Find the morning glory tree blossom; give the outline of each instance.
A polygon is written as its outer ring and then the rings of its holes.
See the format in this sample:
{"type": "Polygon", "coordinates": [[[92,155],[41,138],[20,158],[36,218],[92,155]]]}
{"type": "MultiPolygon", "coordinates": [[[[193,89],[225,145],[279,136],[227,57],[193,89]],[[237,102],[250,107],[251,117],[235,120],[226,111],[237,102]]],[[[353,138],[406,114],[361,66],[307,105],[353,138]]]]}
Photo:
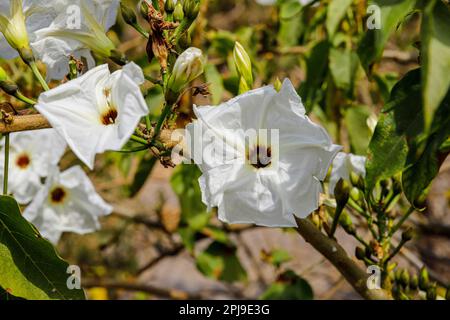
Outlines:
{"type": "Polygon", "coordinates": [[[330,175],[329,192],[330,194],[334,194],[334,190],[337,183],[340,179],[350,181],[350,173],[353,172],[358,175],[365,176],[365,167],[366,157],[340,152],[338,153],[333,161],[332,168],[331,177],[330,175]]]}
{"type": "Polygon", "coordinates": [[[36,108],[64,138],[73,151],[89,168],[93,169],[95,154],[110,150],[120,150],[130,138],[141,118],[148,114],[148,108],[139,87],[144,81],[142,70],[135,63],[131,63],[111,74],[106,64],[97,67],[89,71],[82,76],[57,87],[40,95],[36,108]]]}
{"type": "Polygon", "coordinates": [[[119,4],[119,0],[61,0],[64,4],[58,15],[47,28],[43,28],[35,32],[37,39],[32,44],[34,50],[42,61],[47,65],[47,78],[60,80],[69,72],[68,65],[70,54],[79,59],[83,57],[87,62],[87,67],[91,68],[95,66],[95,62],[92,56],[91,51],[103,58],[110,57],[115,47],[111,40],[107,37],[106,32],[116,23],[117,12],[119,4]]]}
{"type": "Polygon", "coordinates": [[[61,0],[2,0],[0,3],[0,57],[7,59],[11,59],[17,57],[20,51],[25,51],[30,50],[30,42],[34,41],[36,37],[35,32],[38,30],[49,26],[54,18],[57,16],[57,10],[61,0]]]}
{"type": "Polygon", "coordinates": [[[42,235],[56,245],[63,232],[72,232],[80,234],[84,234],[98,230],[100,226],[98,219],[102,216],[108,215],[112,212],[113,208],[102,199],[97,193],[92,183],[80,166],[75,166],[61,173],[56,167],[51,171],[47,179],[44,187],[39,191],[34,199],[24,212],[24,217],[29,221],[35,225],[42,235]]]}
{"type": "MultiPolygon", "coordinates": [[[[9,176],[8,182],[9,190],[20,204],[26,204],[30,202],[41,187],[41,179],[47,176],[51,168],[57,165],[66,148],[66,143],[54,129],[44,129],[43,130],[15,133],[11,133],[9,176]]],[[[3,149],[0,155],[0,181],[3,181],[4,157],[3,149]]]]}
{"type": "Polygon", "coordinates": [[[219,219],[229,223],[252,223],[265,226],[278,227],[296,226],[294,215],[303,218],[307,216],[318,207],[321,181],[325,179],[329,167],[340,146],[334,145],[326,131],[307,117],[300,98],[289,80],[285,80],[279,93],[271,85],[248,92],[216,107],[196,107],[195,112],[198,119],[188,126],[188,137],[193,141],[186,144],[194,146],[186,153],[192,157],[203,173],[199,181],[202,192],[203,201],[209,208],[218,207],[219,219]],[[247,141],[246,131],[265,129],[276,133],[273,138],[265,138],[263,134],[247,141]],[[202,152],[200,158],[196,152],[198,146],[202,152]],[[219,150],[210,153],[206,150],[219,150]]]}

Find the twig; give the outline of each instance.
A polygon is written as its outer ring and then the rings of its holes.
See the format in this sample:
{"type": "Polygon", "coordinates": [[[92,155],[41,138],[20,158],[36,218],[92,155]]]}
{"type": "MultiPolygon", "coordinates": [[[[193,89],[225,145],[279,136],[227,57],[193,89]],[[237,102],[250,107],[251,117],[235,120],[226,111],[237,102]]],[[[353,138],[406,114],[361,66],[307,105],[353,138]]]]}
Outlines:
{"type": "Polygon", "coordinates": [[[365,273],[356,262],[349,258],[349,257],[343,248],[334,240],[329,238],[315,227],[313,223],[306,219],[296,219],[298,227],[297,231],[302,237],[331,262],[352,286],[363,298],[371,300],[389,300],[393,298],[384,290],[370,290],[367,286],[367,281],[369,274],[365,273]]]}
{"type": "Polygon", "coordinates": [[[168,257],[175,256],[179,254],[184,248],[184,246],[180,244],[178,245],[177,245],[173,248],[172,249],[161,252],[159,256],[158,256],[142,267],[137,271],[137,275],[141,274],[145,271],[151,268],[157,264],[159,262],[168,257]]]}
{"type": "Polygon", "coordinates": [[[208,297],[207,295],[191,293],[184,291],[176,289],[169,289],[158,287],[157,286],[134,283],[121,282],[113,280],[105,280],[87,279],[82,281],[82,287],[85,288],[102,287],[108,289],[113,289],[144,292],[161,297],[174,299],[179,300],[196,300],[205,299],[208,297]]]}

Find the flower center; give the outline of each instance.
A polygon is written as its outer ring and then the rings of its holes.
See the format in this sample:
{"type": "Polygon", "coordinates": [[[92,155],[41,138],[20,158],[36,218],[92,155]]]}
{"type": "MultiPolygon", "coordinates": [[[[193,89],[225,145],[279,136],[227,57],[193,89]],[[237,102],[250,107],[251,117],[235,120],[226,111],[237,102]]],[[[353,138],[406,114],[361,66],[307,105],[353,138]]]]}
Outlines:
{"type": "Polygon", "coordinates": [[[66,196],[66,192],[63,188],[59,187],[56,187],[51,191],[50,196],[52,203],[56,204],[60,204],[63,203],[66,196]]]}
{"type": "Polygon", "coordinates": [[[257,169],[265,168],[271,165],[272,157],[272,152],[270,147],[268,147],[257,145],[257,146],[248,152],[247,157],[248,160],[251,165],[257,169]]]}
{"type": "Polygon", "coordinates": [[[29,166],[31,161],[30,157],[26,154],[20,154],[16,159],[16,165],[21,169],[25,169],[29,166]]]}
{"type": "Polygon", "coordinates": [[[110,108],[108,110],[101,115],[101,121],[104,126],[115,124],[118,114],[117,110],[110,108]]]}

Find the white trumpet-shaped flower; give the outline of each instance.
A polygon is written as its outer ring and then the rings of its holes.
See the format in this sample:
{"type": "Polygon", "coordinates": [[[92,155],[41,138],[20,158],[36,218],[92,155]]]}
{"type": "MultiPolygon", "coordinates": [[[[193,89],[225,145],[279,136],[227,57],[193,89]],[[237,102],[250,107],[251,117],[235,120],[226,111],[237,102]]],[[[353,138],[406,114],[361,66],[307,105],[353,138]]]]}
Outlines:
{"type": "Polygon", "coordinates": [[[174,92],[179,92],[187,86],[190,82],[194,80],[201,75],[204,71],[205,58],[204,58],[201,50],[194,47],[190,47],[181,54],[177,59],[174,65],[171,76],[168,82],[168,87],[174,92]]]}
{"type": "Polygon", "coordinates": [[[56,245],[63,232],[72,232],[80,234],[84,234],[98,230],[100,226],[98,219],[102,216],[108,215],[112,212],[113,208],[102,199],[97,193],[92,183],[80,166],[75,166],[61,173],[55,168],[49,175],[44,186],[43,186],[29,206],[25,210],[23,215],[29,221],[35,225],[42,235],[56,245]]]}
{"type": "Polygon", "coordinates": [[[0,0],[0,58],[10,59],[18,56],[18,51],[30,50],[30,41],[35,41],[35,31],[49,26],[52,20],[56,17],[59,0],[0,0]]]}
{"type": "MultiPolygon", "coordinates": [[[[43,130],[15,133],[11,133],[10,146],[10,161],[8,179],[8,189],[20,204],[26,204],[30,202],[38,191],[42,184],[41,179],[47,176],[51,167],[57,165],[66,148],[66,143],[54,129],[44,129],[43,130]]],[[[0,155],[0,181],[3,181],[4,157],[3,149],[0,155]]]]}
{"type": "Polygon", "coordinates": [[[59,14],[47,28],[40,29],[36,33],[37,39],[32,44],[33,48],[37,53],[39,57],[48,67],[47,76],[50,79],[61,79],[69,72],[68,65],[70,55],[80,58],[86,58],[88,68],[95,66],[95,62],[91,54],[91,51],[100,56],[106,58],[110,56],[115,47],[111,40],[107,37],[106,33],[115,23],[119,4],[119,0],[59,0],[64,3],[59,14]]]}
{"type": "Polygon", "coordinates": [[[191,146],[186,152],[199,166],[203,174],[199,181],[202,190],[203,202],[210,207],[218,207],[219,219],[229,223],[252,223],[265,226],[296,226],[294,215],[304,218],[318,207],[322,181],[325,177],[332,160],[341,147],[333,144],[325,130],[307,117],[300,98],[289,80],[285,80],[280,92],[269,86],[248,92],[216,107],[196,107],[195,112],[198,119],[188,126],[188,137],[192,140],[185,143],[191,146]],[[247,132],[266,128],[270,134],[257,134],[256,138],[248,139],[247,132]],[[201,148],[201,156],[197,153],[201,148]]]}
{"type": "Polygon", "coordinates": [[[334,194],[334,190],[337,183],[340,179],[350,181],[350,173],[353,172],[356,174],[364,177],[366,172],[365,167],[366,157],[339,152],[333,161],[331,174],[330,178],[329,189],[329,194],[334,194]]]}
{"type": "Polygon", "coordinates": [[[148,108],[139,87],[144,81],[142,70],[135,63],[131,63],[111,74],[106,64],[96,67],[77,79],[68,82],[40,95],[36,108],[51,124],[66,141],[73,151],[89,168],[93,169],[95,155],[110,150],[120,150],[130,137],[142,117],[148,114],[148,108]]]}

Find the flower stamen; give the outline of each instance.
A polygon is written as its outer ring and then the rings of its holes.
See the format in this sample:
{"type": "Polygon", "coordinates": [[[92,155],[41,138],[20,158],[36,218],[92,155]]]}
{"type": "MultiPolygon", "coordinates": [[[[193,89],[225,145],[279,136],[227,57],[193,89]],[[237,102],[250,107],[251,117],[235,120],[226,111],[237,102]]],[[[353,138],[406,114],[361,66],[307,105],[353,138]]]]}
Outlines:
{"type": "Polygon", "coordinates": [[[257,169],[260,169],[265,168],[271,165],[272,159],[272,152],[270,147],[267,147],[258,145],[250,151],[247,155],[247,158],[250,164],[257,169]]]}
{"type": "Polygon", "coordinates": [[[57,187],[53,189],[50,194],[51,202],[55,204],[59,204],[63,203],[66,196],[66,192],[63,188],[59,187],[57,187]]]}
{"type": "Polygon", "coordinates": [[[25,153],[24,153],[20,155],[16,158],[16,165],[21,169],[25,169],[30,165],[31,161],[30,157],[25,153]]]}

